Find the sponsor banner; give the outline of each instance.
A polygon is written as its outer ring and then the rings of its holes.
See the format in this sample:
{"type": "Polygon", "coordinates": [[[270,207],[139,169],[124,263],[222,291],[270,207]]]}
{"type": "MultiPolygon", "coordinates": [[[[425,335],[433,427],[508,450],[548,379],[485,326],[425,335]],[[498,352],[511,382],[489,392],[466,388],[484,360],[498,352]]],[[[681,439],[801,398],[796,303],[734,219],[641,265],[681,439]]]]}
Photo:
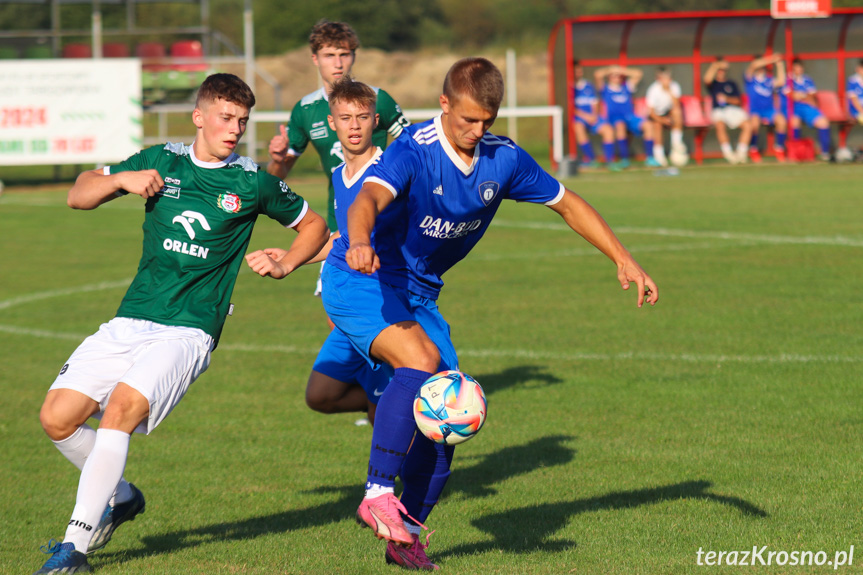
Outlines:
{"type": "Polygon", "coordinates": [[[0,165],[42,165],[104,163],[119,162],[140,150],[142,141],[141,66],[139,59],[56,59],[52,60],[0,60],[0,146],[0,165]]]}
{"type": "Polygon", "coordinates": [[[817,18],[830,17],[832,13],[832,0],[771,0],[771,16],[776,19],[799,18],[817,18]]]}

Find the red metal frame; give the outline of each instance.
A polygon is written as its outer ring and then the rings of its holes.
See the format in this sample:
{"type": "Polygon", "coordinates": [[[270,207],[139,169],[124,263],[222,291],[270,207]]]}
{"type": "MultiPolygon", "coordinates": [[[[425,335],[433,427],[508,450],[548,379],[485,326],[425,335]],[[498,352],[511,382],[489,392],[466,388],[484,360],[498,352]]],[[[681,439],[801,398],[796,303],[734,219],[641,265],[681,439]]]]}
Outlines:
{"type": "MultiPolygon", "coordinates": [[[[691,64],[693,68],[693,90],[695,96],[702,97],[701,74],[702,64],[714,61],[715,57],[704,57],[701,52],[701,42],[705,27],[712,18],[771,17],[770,10],[737,10],[733,11],[700,11],[582,16],[558,21],[553,28],[548,42],[549,84],[549,105],[562,105],[566,111],[567,122],[570,127],[567,131],[570,152],[577,150],[574,131],[569,120],[574,115],[574,104],[571,97],[574,81],[572,70],[573,48],[572,33],[574,24],[620,22],[626,22],[621,37],[620,50],[617,58],[590,59],[582,57],[581,62],[583,66],[605,66],[615,64],[634,66],[680,64],[691,64]],[[696,19],[700,20],[696,31],[691,55],[671,57],[633,57],[627,53],[630,32],[635,23],[642,21],[696,19]],[[563,103],[556,102],[554,59],[554,50],[561,27],[565,34],[566,87],[567,101],[563,103]]],[[[863,14],[863,8],[833,8],[833,16],[845,16],[840,29],[837,51],[793,53],[793,26],[791,21],[785,19],[784,28],[787,65],[795,57],[805,60],[835,59],[838,67],[837,93],[844,108],[846,104],[845,85],[845,66],[848,59],[863,58],[863,49],[849,50],[845,47],[848,29],[852,16],[863,14]]],[[[764,53],[771,54],[776,32],[784,21],[773,20],[767,35],[764,53]]],[[[724,57],[728,62],[749,62],[752,55],[733,55],[724,57]]],[[[840,125],[840,145],[844,145],[848,129],[840,125]]],[[[694,151],[694,159],[699,162],[704,157],[700,148],[694,151]]]]}

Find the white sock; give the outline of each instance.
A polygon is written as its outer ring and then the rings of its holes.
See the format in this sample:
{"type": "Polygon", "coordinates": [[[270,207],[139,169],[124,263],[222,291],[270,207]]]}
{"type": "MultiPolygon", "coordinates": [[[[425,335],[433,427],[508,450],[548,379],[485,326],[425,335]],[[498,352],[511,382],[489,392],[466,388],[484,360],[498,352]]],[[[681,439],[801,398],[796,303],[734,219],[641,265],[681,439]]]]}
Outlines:
{"type": "Polygon", "coordinates": [[[742,156],[746,155],[748,152],[748,144],[743,142],[742,142],[738,144],[737,149],[737,153],[742,156]]]}
{"type": "Polygon", "coordinates": [[[128,453],[130,434],[118,430],[106,429],[99,429],[96,434],[96,439],[92,450],[83,467],[77,493],[76,503],[63,542],[72,542],[78,552],[86,553],[95,529],[123,473],[128,453]]]}
{"type": "Polygon", "coordinates": [[[683,145],[683,131],[678,129],[673,129],[670,133],[672,148],[679,145],[683,145]]]}
{"type": "MultiPolygon", "coordinates": [[[[78,428],[72,435],[65,439],[53,442],[60,452],[74,465],[80,470],[82,470],[86,461],[92,450],[96,440],[96,431],[91,427],[85,423],[78,428]]],[[[112,506],[132,499],[133,493],[126,479],[122,477],[110,502],[112,506]]]]}
{"type": "Polygon", "coordinates": [[[654,144],[653,153],[654,159],[661,163],[667,161],[665,153],[664,146],[659,144],[654,144]]]}
{"type": "Polygon", "coordinates": [[[394,487],[386,487],[376,483],[367,484],[365,495],[365,499],[373,499],[382,495],[389,493],[394,493],[394,487]]]}
{"type": "Polygon", "coordinates": [[[732,154],[732,148],[730,144],[731,143],[724,143],[720,145],[721,150],[724,155],[728,155],[732,154]]]}
{"type": "Polygon", "coordinates": [[[409,533],[418,537],[421,533],[422,528],[418,525],[413,524],[413,522],[409,521],[405,521],[404,524],[409,533]]]}
{"type": "Polygon", "coordinates": [[[96,431],[91,427],[85,423],[78,428],[74,433],[67,438],[62,440],[53,442],[60,452],[74,465],[80,470],[83,469],[85,463],[92,449],[96,439],[96,431]]]}

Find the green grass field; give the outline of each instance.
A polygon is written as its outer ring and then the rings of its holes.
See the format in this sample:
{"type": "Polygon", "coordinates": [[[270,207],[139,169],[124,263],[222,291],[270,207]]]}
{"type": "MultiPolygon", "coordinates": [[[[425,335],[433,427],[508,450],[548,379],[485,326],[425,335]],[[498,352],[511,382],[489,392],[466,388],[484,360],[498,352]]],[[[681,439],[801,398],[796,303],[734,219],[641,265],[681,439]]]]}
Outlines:
{"type": "MultiPolygon", "coordinates": [[[[658,306],[637,310],[634,293],[620,290],[612,264],[569,230],[550,209],[507,202],[477,250],[447,275],[440,307],[450,322],[463,369],[481,381],[489,397],[489,419],[478,437],[456,450],[454,471],[444,498],[428,522],[434,530],[429,555],[447,574],[523,574],[830,573],[837,552],[856,551],[852,563],[834,571],[863,574],[861,436],[863,432],[863,298],[860,291],[863,199],[860,166],[803,165],[690,168],[670,179],[643,172],[586,174],[565,182],[598,208],[661,288],[658,306]],[[698,551],[742,552],[765,546],[764,562],[771,552],[810,552],[825,565],[773,565],[700,567],[698,551]]],[[[147,513],[120,529],[107,549],[90,557],[96,571],[106,574],[323,574],[399,573],[383,563],[383,545],[352,519],[362,493],[371,429],[354,425],[358,414],[324,415],[309,411],[303,400],[306,377],[326,331],[321,305],[311,294],[317,269],[307,268],[280,282],[241,272],[232,300],[236,305],[210,367],[171,416],[149,437],[133,438],[126,474],[147,496],[147,513]]],[[[74,503],[78,474],[45,437],[38,422],[38,408],[56,373],[80,341],[112,317],[140,256],[141,201],[130,196],[88,213],[66,209],[64,191],[11,189],[0,197],[0,445],[0,573],[32,573],[45,561],[37,547],[62,534],[74,503]]],[[[282,246],[293,237],[270,220],[261,220],[250,247],[282,246]]],[[[292,184],[318,209],[324,204],[322,179],[292,184]]]]}

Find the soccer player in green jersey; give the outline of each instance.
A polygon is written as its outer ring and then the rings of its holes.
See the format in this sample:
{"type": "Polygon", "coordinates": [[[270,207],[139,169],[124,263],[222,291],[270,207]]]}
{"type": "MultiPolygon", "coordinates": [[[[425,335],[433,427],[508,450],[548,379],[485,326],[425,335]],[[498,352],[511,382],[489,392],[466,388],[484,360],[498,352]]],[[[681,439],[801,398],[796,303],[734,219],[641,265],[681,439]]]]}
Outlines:
{"type": "Polygon", "coordinates": [[[192,118],[197,132],[192,145],[170,144],[145,149],[117,165],[81,173],[68,194],[69,207],[88,210],[131,193],[145,199],[143,252],[137,273],[115,316],[74,351],[48,392],[39,416],[44,429],[63,455],[81,470],[76,503],[61,544],[53,541],[42,550],[53,555],[36,574],[89,572],[86,553],[104,547],[118,526],[145,510],[143,493],[123,477],[132,431],[150,433],[171,412],[197,377],[207,369],[230,307],[230,297],[258,215],[263,214],[298,232],[289,250],[283,250],[277,261],[263,250],[245,256],[249,266],[260,275],[281,279],[314,256],[327,241],[326,223],[282,181],[261,170],[253,160],[235,154],[256,98],[242,79],[229,74],[214,74],[201,84],[192,118]],[[97,432],[85,422],[92,416],[102,419],[97,432]]]}
{"type": "MultiPolygon", "coordinates": [[[[329,127],[327,118],[330,113],[328,97],[338,79],[350,75],[359,41],[355,31],[346,23],[321,20],[313,28],[309,38],[313,61],[319,72],[323,87],[303,97],[293,108],[289,127],[280,126],[280,133],[271,140],[269,147],[270,161],[267,167],[268,172],[282,179],[286,178],[298,158],[311,142],[317,151],[329,182],[327,222],[331,231],[336,231],[337,227],[333,209],[332,171],[345,160],[341,144],[334,130],[329,127]]],[[[388,135],[398,137],[404,127],[410,124],[392,97],[383,89],[373,88],[377,94],[377,110],[380,120],[373,134],[373,145],[386,149],[388,135]]]]}

